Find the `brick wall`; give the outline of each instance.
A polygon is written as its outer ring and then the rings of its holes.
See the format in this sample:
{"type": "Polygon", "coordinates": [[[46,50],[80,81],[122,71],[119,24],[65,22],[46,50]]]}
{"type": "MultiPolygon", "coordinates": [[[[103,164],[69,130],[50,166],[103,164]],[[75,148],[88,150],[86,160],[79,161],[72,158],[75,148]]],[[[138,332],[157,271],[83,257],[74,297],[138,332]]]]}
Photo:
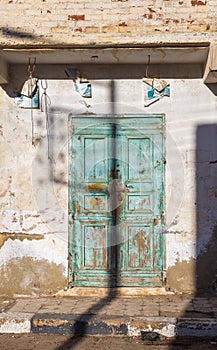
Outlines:
{"type": "Polygon", "coordinates": [[[0,41],[4,46],[28,44],[47,44],[51,45],[78,44],[85,44],[109,42],[120,42],[125,40],[138,42],[142,37],[144,42],[148,36],[152,35],[163,34],[165,38],[172,34],[189,34],[198,33],[206,37],[215,33],[217,29],[217,24],[216,20],[217,14],[216,0],[105,0],[101,1],[97,0],[77,0],[73,1],[59,0],[0,0],[0,6],[1,20],[0,41]]]}

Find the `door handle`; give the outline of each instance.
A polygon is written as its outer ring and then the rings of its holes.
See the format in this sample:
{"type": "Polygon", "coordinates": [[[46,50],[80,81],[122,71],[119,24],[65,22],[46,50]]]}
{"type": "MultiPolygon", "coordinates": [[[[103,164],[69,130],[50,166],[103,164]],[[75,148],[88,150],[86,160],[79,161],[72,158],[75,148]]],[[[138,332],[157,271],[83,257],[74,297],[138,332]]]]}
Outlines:
{"type": "Polygon", "coordinates": [[[126,188],[129,189],[133,189],[134,187],[132,185],[126,184],[126,188]]]}

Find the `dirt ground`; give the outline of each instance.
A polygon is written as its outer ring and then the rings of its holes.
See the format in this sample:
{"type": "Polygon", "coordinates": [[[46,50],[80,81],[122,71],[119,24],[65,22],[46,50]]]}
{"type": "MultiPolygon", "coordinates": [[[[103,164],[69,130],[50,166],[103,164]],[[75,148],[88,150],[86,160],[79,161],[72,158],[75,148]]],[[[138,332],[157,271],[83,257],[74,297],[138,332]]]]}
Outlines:
{"type": "Polygon", "coordinates": [[[147,341],[143,341],[137,338],[105,337],[95,337],[73,338],[63,335],[49,335],[21,334],[17,335],[7,334],[0,334],[0,350],[72,350],[70,349],[77,350],[130,350],[179,350],[183,349],[192,350],[217,350],[217,339],[212,341],[199,340],[195,341],[188,340],[176,341],[176,343],[154,341],[156,342],[147,341]]]}

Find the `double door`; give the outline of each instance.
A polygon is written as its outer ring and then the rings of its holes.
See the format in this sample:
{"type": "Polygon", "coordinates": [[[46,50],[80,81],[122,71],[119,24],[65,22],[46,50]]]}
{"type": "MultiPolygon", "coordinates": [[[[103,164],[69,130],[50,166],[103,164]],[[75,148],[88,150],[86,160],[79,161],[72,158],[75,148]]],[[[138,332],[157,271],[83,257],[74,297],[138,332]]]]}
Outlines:
{"type": "Polygon", "coordinates": [[[69,254],[71,270],[72,286],[104,286],[108,287],[123,286],[162,286],[162,280],[164,253],[164,246],[162,218],[164,211],[164,115],[137,116],[127,115],[119,116],[70,117],[70,172],[69,195],[69,219],[70,247],[69,254]]]}

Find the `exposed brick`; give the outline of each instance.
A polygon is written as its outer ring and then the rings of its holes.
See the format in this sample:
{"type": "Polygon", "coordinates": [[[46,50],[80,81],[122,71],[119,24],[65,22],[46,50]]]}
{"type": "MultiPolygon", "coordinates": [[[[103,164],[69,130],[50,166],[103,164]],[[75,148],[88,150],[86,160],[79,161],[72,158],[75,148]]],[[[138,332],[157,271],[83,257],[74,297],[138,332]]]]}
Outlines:
{"type": "Polygon", "coordinates": [[[105,33],[117,33],[118,31],[118,27],[112,26],[103,26],[102,28],[102,32],[105,33]]]}
{"type": "Polygon", "coordinates": [[[204,2],[200,0],[192,0],[191,2],[192,6],[205,6],[207,3],[207,1],[204,1],[204,2]]]}
{"type": "Polygon", "coordinates": [[[51,28],[51,32],[54,33],[64,32],[65,31],[65,27],[62,27],[59,26],[51,28]]]}
{"type": "Polygon", "coordinates": [[[151,14],[144,14],[143,17],[145,18],[152,19],[153,17],[153,15],[151,14]]]}
{"type": "Polygon", "coordinates": [[[126,22],[122,22],[118,24],[120,25],[118,26],[127,26],[126,22]]]}
{"type": "Polygon", "coordinates": [[[73,30],[76,32],[82,32],[84,30],[80,27],[78,27],[73,30]]]}
{"type": "Polygon", "coordinates": [[[148,9],[150,12],[151,13],[157,13],[155,12],[157,11],[152,8],[148,7],[148,9]]]}
{"type": "Polygon", "coordinates": [[[119,26],[118,28],[118,32],[121,33],[131,33],[135,31],[136,29],[136,27],[134,26],[119,26]]]}
{"type": "Polygon", "coordinates": [[[99,31],[101,30],[97,27],[85,27],[83,31],[87,34],[92,34],[101,32],[99,31]]]}
{"type": "Polygon", "coordinates": [[[85,20],[85,15],[83,14],[81,15],[68,15],[68,20],[79,21],[81,21],[85,20]]]}
{"type": "Polygon", "coordinates": [[[88,21],[92,21],[92,22],[94,21],[99,23],[100,21],[101,19],[102,21],[102,15],[101,13],[97,14],[94,14],[90,13],[85,15],[85,20],[88,21]]]}
{"type": "MultiPolygon", "coordinates": [[[[216,23],[215,19],[217,15],[216,6],[216,0],[166,0],[146,1],[142,0],[116,1],[106,0],[102,3],[97,0],[74,0],[73,2],[68,0],[34,0],[34,6],[32,6],[32,0],[0,0],[1,23],[2,31],[0,32],[1,38],[1,42],[8,45],[13,44],[19,41],[19,37],[12,35],[16,30],[28,34],[35,34],[35,42],[42,39],[44,43],[52,42],[56,43],[59,39],[60,33],[74,32],[74,38],[78,33],[81,38],[83,43],[96,40],[94,33],[102,34],[100,40],[110,35],[118,33],[119,37],[125,38],[125,34],[132,35],[133,40],[136,41],[136,34],[155,34],[159,32],[183,33],[184,34],[195,32],[208,32],[213,35],[216,31],[216,23]]],[[[73,34],[70,38],[67,36],[62,36],[61,43],[73,41],[73,34]]],[[[22,44],[26,41],[22,37],[22,44]]]]}
{"type": "Polygon", "coordinates": [[[190,25],[186,28],[193,32],[206,32],[207,30],[207,25],[201,25],[194,24],[190,25]]]}

